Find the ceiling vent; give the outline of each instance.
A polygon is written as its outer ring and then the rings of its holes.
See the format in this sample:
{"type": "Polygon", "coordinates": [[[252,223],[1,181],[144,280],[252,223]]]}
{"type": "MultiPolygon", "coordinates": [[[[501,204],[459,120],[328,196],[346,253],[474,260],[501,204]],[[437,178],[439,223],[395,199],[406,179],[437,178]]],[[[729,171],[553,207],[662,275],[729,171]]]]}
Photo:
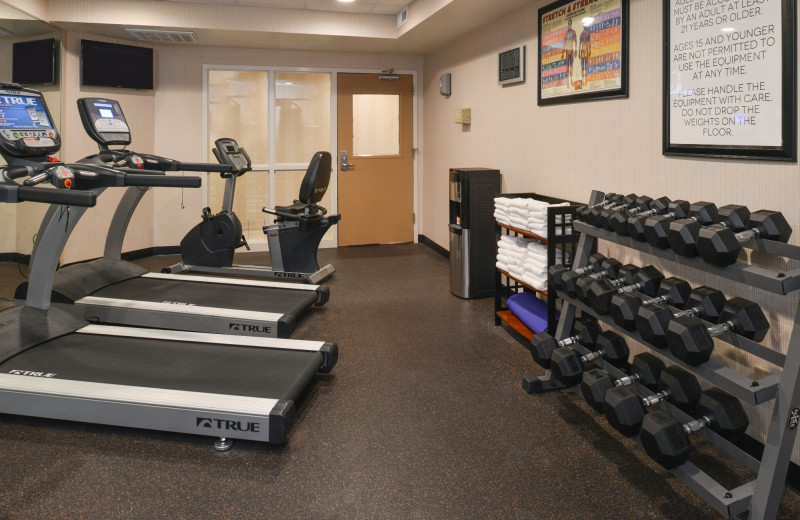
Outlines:
{"type": "Polygon", "coordinates": [[[155,42],[178,43],[194,43],[199,41],[194,32],[190,31],[164,30],[158,30],[131,28],[125,28],[126,31],[138,40],[142,41],[155,42]]]}
{"type": "Polygon", "coordinates": [[[408,6],[405,6],[397,15],[397,26],[398,28],[405,24],[407,22],[408,18],[408,6]]]}

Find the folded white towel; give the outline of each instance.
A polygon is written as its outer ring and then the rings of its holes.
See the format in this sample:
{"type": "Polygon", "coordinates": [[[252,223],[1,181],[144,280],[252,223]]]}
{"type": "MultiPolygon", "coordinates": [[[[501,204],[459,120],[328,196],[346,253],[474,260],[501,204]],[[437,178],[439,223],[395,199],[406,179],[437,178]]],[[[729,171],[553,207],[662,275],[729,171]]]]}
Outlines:
{"type": "Polygon", "coordinates": [[[497,261],[504,263],[506,266],[506,270],[512,265],[516,264],[519,260],[515,258],[502,254],[498,254],[497,259],[497,261]]]}
{"type": "Polygon", "coordinates": [[[528,285],[538,290],[543,291],[547,291],[547,281],[529,277],[522,276],[522,281],[528,285]]]}

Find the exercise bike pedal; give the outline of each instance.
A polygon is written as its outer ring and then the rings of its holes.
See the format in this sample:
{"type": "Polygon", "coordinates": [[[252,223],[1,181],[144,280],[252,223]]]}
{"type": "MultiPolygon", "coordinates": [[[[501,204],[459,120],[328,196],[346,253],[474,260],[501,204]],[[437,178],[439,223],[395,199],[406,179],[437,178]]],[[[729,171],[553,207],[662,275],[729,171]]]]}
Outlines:
{"type": "Polygon", "coordinates": [[[245,237],[246,236],[242,234],[241,237],[241,244],[239,245],[244,245],[247,251],[250,251],[251,249],[245,237]]]}

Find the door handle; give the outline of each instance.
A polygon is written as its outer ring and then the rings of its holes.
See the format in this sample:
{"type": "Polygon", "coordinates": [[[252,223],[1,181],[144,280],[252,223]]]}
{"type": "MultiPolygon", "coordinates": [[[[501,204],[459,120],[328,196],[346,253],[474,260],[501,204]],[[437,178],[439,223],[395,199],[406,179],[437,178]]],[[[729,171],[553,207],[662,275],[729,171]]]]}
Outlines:
{"type": "Polygon", "coordinates": [[[341,151],[340,154],[340,167],[341,171],[347,171],[354,168],[353,164],[348,163],[348,152],[346,151],[341,151]]]}

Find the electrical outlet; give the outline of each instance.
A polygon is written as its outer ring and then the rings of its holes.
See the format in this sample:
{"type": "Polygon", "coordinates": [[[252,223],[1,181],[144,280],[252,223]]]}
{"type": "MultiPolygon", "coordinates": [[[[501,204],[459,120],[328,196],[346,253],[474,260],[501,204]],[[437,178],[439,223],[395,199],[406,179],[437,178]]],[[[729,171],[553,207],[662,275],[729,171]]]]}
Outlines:
{"type": "Polygon", "coordinates": [[[754,373],[753,379],[758,380],[763,379],[771,375],[770,371],[767,369],[763,367],[757,365],[753,367],[754,373]]]}

